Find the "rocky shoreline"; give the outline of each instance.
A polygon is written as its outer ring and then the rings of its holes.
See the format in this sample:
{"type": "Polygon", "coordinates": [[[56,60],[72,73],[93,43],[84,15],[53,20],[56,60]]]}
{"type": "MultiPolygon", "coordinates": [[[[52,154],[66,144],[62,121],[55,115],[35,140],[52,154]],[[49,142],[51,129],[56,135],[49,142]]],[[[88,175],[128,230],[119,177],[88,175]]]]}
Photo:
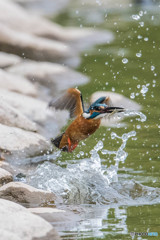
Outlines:
{"type": "MultiPolygon", "coordinates": [[[[62,90],[82,84],[88,83],[88,77],[71,69],[80,63],[79,53],[88,46],[98,43],[105,43],[113,40],[113,33],[106,31],[94,31],[91,29],[65,28],[35,13],[24,8],[20,4],[24,1],[14,1],[6,0],[0,2],[0,134],[0,200],[1,204],[0,219],[1,237],[3,240],[34,239],[53,239],[58,240],[60,238],[56,230],[52,227],[51,222],[66,221],[70,221],[79,217],[71,211],[61,210],[56,208],[56,203],[61,203],[62,199],[53,193],[34,188],[24,183],[15,181],[16,169],[9,164],[15,160],[23,161],[23,159],[42,154],[48,151],[52,151],[52,147],[48,139],[57,135],[61,128],[66,122],[68,118],[63,112],[54,112],[47,108],[48,102],[51,98],[57,96],[62,90]],[[45,207],[49,204],[53,205],[51,208],[45,207]]],[[[68,1],[63,1],[65,7],[68,1]]],[[[57,8],[59,4],[57,1],[57,8]]]]}
{"type": "MultiPolygon", "coordinates": [[[[90,78],[72,69],[80,63],[80,52],[89,46],[96,44],[107,43],[113,40],[114,36],[111,32],[107,31],[84,28],[64,27],[52,22],[33,11],[29,11],[20,5],[28,6],[29,1],[13,0],[0,1],[0,134],[0,217],[1,239],[6,240],[12,240],[25,239],[23,240],[53,239],[58,240],[60,238],[57,232],[50,223],[55,222],[61,222],[75,220],[79,220],[79,216],[72,211],[57,209],[55,205],[62,203],[62,199],[51,192],[40,190],[21,182],[16,182],[15,177],[18,172],[16,167],[14,168],[11,163],[35,156],[41,155],[49,151],[53,151],[52,147],[48,139],[57,135],[62,127],[66,124],[68,117],[63,111],[54,113],[56,112],[47,108],[50,99],[57,96],[62,90],[79,85],[87,83],[90,78]]],[[[69,1],[64,0],[61,7],[66,5],[69,1]]],[[[34,6],[34,0],[30,0],[30,4],[34,6]]],[[[57,9],[59,9],[59,1],[56,1],[57,5],[57,9]]],[[[55,4],[55,1],[50,0],[50,4],[55,4]]],[[[141,107],[136,106],[138,110],[141,107]]]]}

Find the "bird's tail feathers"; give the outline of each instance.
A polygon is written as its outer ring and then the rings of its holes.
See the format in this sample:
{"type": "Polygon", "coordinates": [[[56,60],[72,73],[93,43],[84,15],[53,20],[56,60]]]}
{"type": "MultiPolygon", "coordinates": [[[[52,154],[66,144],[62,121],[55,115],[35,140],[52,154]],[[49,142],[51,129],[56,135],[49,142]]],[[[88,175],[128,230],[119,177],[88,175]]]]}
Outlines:
{"type": "Polygon", "coordinates": [[[61,140],[64,134],[64,131],[62,134],[54,139],[52,137],[51,142],[53,144],[58,148],[59,148],[61,140]]]}
{"type": "MultiPolygon", "coordinates": [[[[54,139],[52,137],[51,142],[53,144],[58,148],[60,148],[60,143],[64,134],[64,131],[62,134],[54,139]]],[[[68,152],[68,146],[64,146],[61,150],[67,152],[68,152]]]]}

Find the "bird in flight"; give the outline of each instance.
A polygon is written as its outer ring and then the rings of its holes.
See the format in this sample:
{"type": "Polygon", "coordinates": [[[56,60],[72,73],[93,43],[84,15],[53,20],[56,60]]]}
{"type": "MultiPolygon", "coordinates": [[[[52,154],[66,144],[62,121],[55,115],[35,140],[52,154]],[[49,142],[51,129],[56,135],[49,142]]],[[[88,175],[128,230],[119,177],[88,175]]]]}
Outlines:
{"type": "Polygon", "coordinates": [[[113,106],[109,97],[101,97],[91,104],[87,111],[86,109],[85,111],[84,107],[82,95],[80,91],[78,89],[74,88],[69,88],[65,93],[64,95],[55,100],[53,100],[49,103],[49,107],[62,110],[64,109],[69,110],[71,118],[75,118],[65,131],[59,136],[54,139],[51,139],[51,141],[55,146],[63,151],[70,152],[72,152],[77,146],[80,141],[85,139],[87,138],[92,134],[99,128],[101,121],[102,118],[118,112],[124,112],[124,108],[120,107],[115,107],[113,106]]]}

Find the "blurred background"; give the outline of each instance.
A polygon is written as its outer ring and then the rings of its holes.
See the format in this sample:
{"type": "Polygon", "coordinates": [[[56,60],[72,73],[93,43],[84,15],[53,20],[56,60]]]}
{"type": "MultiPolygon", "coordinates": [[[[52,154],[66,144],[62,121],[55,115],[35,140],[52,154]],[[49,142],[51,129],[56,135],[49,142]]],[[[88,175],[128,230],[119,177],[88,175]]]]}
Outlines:
{"type": "MultiPolygon", "coordinates": [[[[77,147],[73,154],[61,153],[55,150],[39,157],[39,151],[35,148],[25,154],[18,151],[18,144],[14,149],[17,160],[11,163],[18,169],[15,175],[20,171],[24,174],[24,178],[16,180],[25,182],[35,187],[51,191],[62,197],[65,205],[69,208],[82,207],[78,211],[81,217],[81,222],[53,223],[63,239],[131,239],[130,232],[156,232],[160,235],[160,198],[159,194],[160,182],[159,170],[160,152],[160,109],[159,98],[160,84],[159,80],[160,68],[159,60],[160,56],[160,0],[120,0],[16,0],[0,2],[0,68],[0,97],[8,104],[17,109],[35,125],[31,126],[31,122],[26,122],[25,130],[38,133],[42,137],[44,142],[41,150],[46,151],[48,147],[48,139],[55,136],[65,129],[69,121],[67,113],[61,112],[46,111],[46,106],[51,99],[58,96],[69,87],[77,87],[82,93],[86,105],[97,96],[97,91],[104,91],[104,94],[110,94],[111,98],[115,97],[117,102],[130,103],[130,109],[137,111],[139,113],[129,115],[122,119],[116,120],[112,119],[104,121],[100,129],[77,147]],[[9,74],[14,74],[15,79],[14,84],[8,79],[4,85],[4,79],[14,78],[9,74]],[[12,93],[34,98],[33,100],[15,95],[12,93]],[[21,83],[16,81],[16,76],[22,78],[21,83]],[[20,157],[24,159],[22,164],[20,157]]],[[[5,120],[2,124],[9,126],[15,126],[14,121],[5,120]]],[[[10,146],[3,142],[0,147],[10,150],[10,146]]],[[[7,157],[10,164],[13,156],[7,157]]],[[[23,123],[17,127],[24,129],[23,123]]],[[[149,239],[139,235],[139,239],[149,239]]]]}

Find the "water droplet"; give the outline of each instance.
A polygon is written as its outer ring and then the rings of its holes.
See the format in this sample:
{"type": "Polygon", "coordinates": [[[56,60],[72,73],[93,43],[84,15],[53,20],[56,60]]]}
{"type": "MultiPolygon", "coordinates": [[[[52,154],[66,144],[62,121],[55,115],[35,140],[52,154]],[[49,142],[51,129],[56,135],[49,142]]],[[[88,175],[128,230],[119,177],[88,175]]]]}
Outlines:
{"type": "Polygon", "coordinates": [[[137,20],[141,19],[140,18],[140,16],[138,15],[132,15],[132,19],[137,20]]]}
{"type": "Polygon", "coordinates": [[[115,92],[115,88],[113,86],[112,88],[112,92],[115,92]]]}
{"type": "Polygon", "coordinates": [[[144,27],[144,22],[139,22],[140,26],[143,27],[144,27]]]}
{"type": "Polygon", "coordinates": [[[151,67],[151,71],[154,71],[155,70],[155,66],[152,65],[151,67]]]}
{"type": "Polygon", "coordinates": [[[135,93],[131,93],[130,96],[131,99],[134,99],[135,97],[135,93]]]}
{"type": "Polygon", "coordinates": [[[146,38],[145,36],[144,41],[148,41],[149,40],[147,36],[146,38]]]}
{"type": "Polygon", "coordinates": [[[148,91],[148,87],[146,85],[142,85],[142,88],[140,92],[143,94],[141,95],[145,95],[148,91]]]}
{"type": "Polygon", "coordinates": [[[127,58],[123,58],[122,61],[123,64],[127,64],[128,63],[128,59],[127,58]]]}
{"type": "Polygon", "coordinates": [[[142,53],[138,52],[140,53],[136,53],[136,57],[141,57],[142,55],[142,53]]]}
{"type": "Polygon", "coordinates": [[[139,14],[139,16],[143,16],[143,11],[140,11],[139,14]]]}

